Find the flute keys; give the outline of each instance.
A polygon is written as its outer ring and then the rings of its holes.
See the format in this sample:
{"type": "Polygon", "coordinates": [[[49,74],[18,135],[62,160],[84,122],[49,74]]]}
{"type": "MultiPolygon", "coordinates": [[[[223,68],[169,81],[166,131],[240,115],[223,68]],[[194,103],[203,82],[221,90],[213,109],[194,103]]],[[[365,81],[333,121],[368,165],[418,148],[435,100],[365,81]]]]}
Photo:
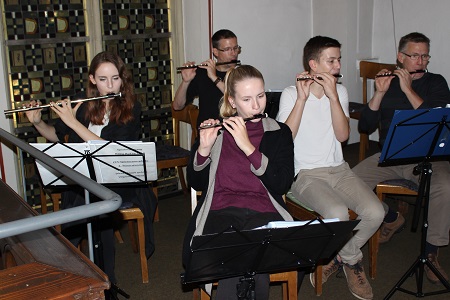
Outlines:
{"type": "Polygon", "coordinates": [[[391,72],[386,72],[384,73],[378,74],[375,76],[376,78],[381,77],[396,76],[391,72]]]}
{"type": "Polygon", "coordinates": [[[36,109],[40,108],[40,104],[37,102],[33,105],[30,104],[28,105],[23,104],[21,108],[19,106],[19,109],[25,109],[27,110],[36,109]]]}
{"type": "Polygon", "coordinates": [[[313,80],[313,77],[309,76],[304,76],[306,77],[301,77],[297,78],[297,82],[298,81],[313,80]]]}
{"type": "MultiPolygon", "coordinates": [[[[207,64],[203,63],[201,64],[196,64],[198,65],[192,64],[193,65],[188,65],[180,67],[177,68],[177,73],[181,73],[181,70],[187,69],[196,68],[200,66],[207,66],[207,64]]],[[[241,64],[240,60],[230,60],[232,61],[222,62],[216,62],[216,66],[231,64],[241,65],[239,64],[241,64]]]]}
{"type": "MultiPolygon", "coordinates": [[[[315,77],[311,76],[305,76],[297,78],[297,81],[312,80],[315,78],[319,80],[323,80],[323,78],[317,75],[313,76],[315,77]]],[[[334,74],[333,76],[337,78],[343,78],[343,75],[341,74],[334,74]]]]}

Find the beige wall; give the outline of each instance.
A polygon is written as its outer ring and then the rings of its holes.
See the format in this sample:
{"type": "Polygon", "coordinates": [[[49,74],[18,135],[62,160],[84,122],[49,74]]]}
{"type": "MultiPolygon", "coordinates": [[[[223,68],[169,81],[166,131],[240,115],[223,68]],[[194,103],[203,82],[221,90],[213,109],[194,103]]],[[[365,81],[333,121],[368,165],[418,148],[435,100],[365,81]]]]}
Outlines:
{"type": "MultiPolygon", "coordinates": [[[[425,2],[421,0],[277,0],[230,0],[226,1],[212,0],[213,5],[213,29],[228,28],[235,31],[244,50],[240,58],[243,63],[253,64],[261,70],[266,80],[266,89],[281,89],[292,84],[292,78],[300,67],[299,60],[304,43],[313,35],[328,35],[337,39],[342,43],[342,73],[344,77],[342,81],[349,91],[350,101],[361,102],[362,92],[358,66],[359,59],[374,58],[382,62],[395,63],[395,46],[402,35],[414,31],[421,31],[430,37],[432,41],[430,71],[441,74],[450,81],[450,62],[448,58],[450,46],[450,19],[447,15],[450,10],[450,0],[430,0],[425,2]]],[[[185,1],[183,10],[186,60],[202,61],[208,57],[208,0],[203,0],[185,1]]],[[[352,131],[349,143],[360,141],[356,120],[351,120],[352,131]]],[[[375,134],[372,139],[378,139],[375,134]]]]}

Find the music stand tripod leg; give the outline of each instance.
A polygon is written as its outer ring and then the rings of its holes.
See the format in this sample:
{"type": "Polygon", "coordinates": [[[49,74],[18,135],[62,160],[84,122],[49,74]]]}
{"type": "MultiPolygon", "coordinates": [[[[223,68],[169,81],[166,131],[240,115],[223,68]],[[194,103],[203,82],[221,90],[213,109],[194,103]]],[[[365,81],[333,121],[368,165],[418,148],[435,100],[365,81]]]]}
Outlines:
{"type": "Polygon", "coordinates": [[[431,163],[425,162],[420,164],[415,168],[414,173],[418,175],[416,172],[420,171],[421,176],[418,195],[417,197],[414,214],[412,228],[412,232],[416,231],[422,204],[423,201],[423,220],[421,236],[421,248],[419,257],[386,296],[384,299],[389,299],[397,290],[419,297],[423,297],[431,295],[447,293],[450,292],[450,285],[440,273],[428,259],[426,252],[426,243],[428,224],[428,211],[430,186],[432,171],[431,163]],[[427,265],[434,274],[439,278],[441,282],[446,288],[445,290],[427,293],[423,293],[424,266],[427,265]],[[416,293],[405,289],[401,288],[402,284],[410,277],[415,274],[417,290],[416,293]]]}
{"type": "MultiPolygon", "coordinates": [[[[95,217],[93,221],[94,225],[93,228],[94,228],[93,232],[94,246],[94,261],[103,271],[104,269],[103,244],[102,241],[99,226],[99,222],[98,217],[99,216],[95,217]]],[[[118,293],[127,299],[131,298],[130,297],[130,295],[120,288],[115,284],[111,282],[111,286],[109,292],[110,298],[114,300],[120,300],[117,296],[118,293]]]]}
{"type": "MultiPolygon", "coordinates": [[[[94,262],[94,250],[92,232],[92,224],[89,220],[87,223],[87,233],[88,245],[89,257],[92,262],[94,262]]],[[[86,205],[90,204],[90,198],[89,193],[85,188],[84,192],[85,198],[85,203],[86,205]]]]}
{"type": "Polygon", "coordinates": [[[254,277],[255,273],[253,272],[245,275],[244,277],[240,278],[240,282],[237,286],[237,295],[239,300],[255,300],[255,281],[254,277]]]}
{"type": "MultiPolygon", "coordinates": [[[[104,260],[103,253],[103,245],[101,235],[100,233],[99,216],[95,216],[88,224],[88,230],[89,248],[91,259],[100,269],[105,270],[104,260]]],[[[117,293],[128,299],[130,298],[130,295],[125,292],[115,284],[111,282],[111,286],[109,291],[110,299],[119,300],[117,293]]],[[[85,190],[85,200],[87,204],[90,202],[89,197],[89,192],[85,190]]]]}

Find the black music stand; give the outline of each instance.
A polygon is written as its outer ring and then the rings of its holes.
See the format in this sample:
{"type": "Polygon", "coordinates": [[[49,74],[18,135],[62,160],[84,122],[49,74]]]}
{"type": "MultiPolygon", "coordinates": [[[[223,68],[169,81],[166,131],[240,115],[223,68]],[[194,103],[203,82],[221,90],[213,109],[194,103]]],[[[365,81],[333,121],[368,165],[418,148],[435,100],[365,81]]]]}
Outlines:
{"type": "Polygon", "coordinates": [[[412,231],[416,232],[423,200],[423,217],[420,254],[417,259],[413,264],[386,296],[384,299],[388,299],[398,290],[419,297],[446,293],[450,292],[450,285],[428,259],[426,255],[426,243],[428,223],[428,214],[429,198],[432,169],[431,161],[446,160],[450,157],[450,128],[449,126],[450,108],[436,108],[432,109],[408,110],[396,111],[391,124],[380,158],[380,166],[400,164],[404,164],[419,163],[414,169],[414,174],[420,174],[420,181],[418,195],[416,201],[412,227],[412,231]],[[424,266],[427,265],[439,279],[446,289],[427,293],[423,293],[424,266]],[[416,280],[417,291],[413,292],[400,287],[407,279],[407,278],[415,274],[416,280]]]}
{"type": "MultiPolygon", "coordinates": [[[[106,186],[127,185],[139,185],[146,184],[148,180],[157,180],[156,161],[156,155],[154,143],[146,143],[145,147],[143,142],[94,141],[90,141],[87,143],[38,143],[32,145],[84,175],[106,186]],[[147,157],[144,155],[147,151],[147,157]]],[[[98,216],[87,222],[87,231],[89,250],[89,258],[104,271],[103,247],[98,229],[98,216]]],[[[64,176],[56,170],[52,169],[36,160],[36,164],[42,185],[48,187],[56,189],[62,186],[69,186],[74,184],[72,180],[64,176]]],[[[116,285],[111,283],[111,289],[128,299],[130,296],[116,285]]],[[[86,189],[84,193],[85,204],[90,204],[90,194],[86,189]]],[[[113,299],[118,300],[117,295],[110,293],[113,299]]]]}
{"type": "MultiPolygon", "coordinates": [[[[231,227],[230,231],[193,237],[190,257],[186,265],[186,272],[181,275],[183,284],[209,282],[231,277],[243,276],[240,281],[250,291],[242,291],[242,285],[238,287],[238,291],[242,295],[254,295],[254,283],[253,276],[257,273],[265,273],[278,272],[314,266],[319,259],[330,257],[343,246],[350,236],[350,234],[359,221],[349,221],[325,223],[319,219],[314,221],[302,222],[306,225],[281,228],[274,228],[247,230],[240,231],[231,227]]],[[[252,298],[238,298],[242,299],[254,299],[252,298]]]]}

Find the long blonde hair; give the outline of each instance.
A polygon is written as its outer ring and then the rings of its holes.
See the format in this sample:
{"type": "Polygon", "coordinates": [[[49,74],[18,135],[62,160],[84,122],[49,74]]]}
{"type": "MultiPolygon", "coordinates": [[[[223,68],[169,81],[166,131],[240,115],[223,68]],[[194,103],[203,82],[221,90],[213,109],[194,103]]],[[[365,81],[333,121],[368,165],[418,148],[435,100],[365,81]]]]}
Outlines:
{"type": "Polygon", "coordinates": [[[225,79],[225,88],[224,95],[220,102],[220,116],[223,118],[227,118],[232,116],[237,113],[237,109],[232,107],[228,99],[231,98],[235,98],[236,92],[235,88],[237,84],[243,80],[252,78],[256,78],[261,79],[264,85],[264,79],[260,71],[254,67],[250,65],[242,65],[234,68],[229,69],[226,74],[225,79]]]}

